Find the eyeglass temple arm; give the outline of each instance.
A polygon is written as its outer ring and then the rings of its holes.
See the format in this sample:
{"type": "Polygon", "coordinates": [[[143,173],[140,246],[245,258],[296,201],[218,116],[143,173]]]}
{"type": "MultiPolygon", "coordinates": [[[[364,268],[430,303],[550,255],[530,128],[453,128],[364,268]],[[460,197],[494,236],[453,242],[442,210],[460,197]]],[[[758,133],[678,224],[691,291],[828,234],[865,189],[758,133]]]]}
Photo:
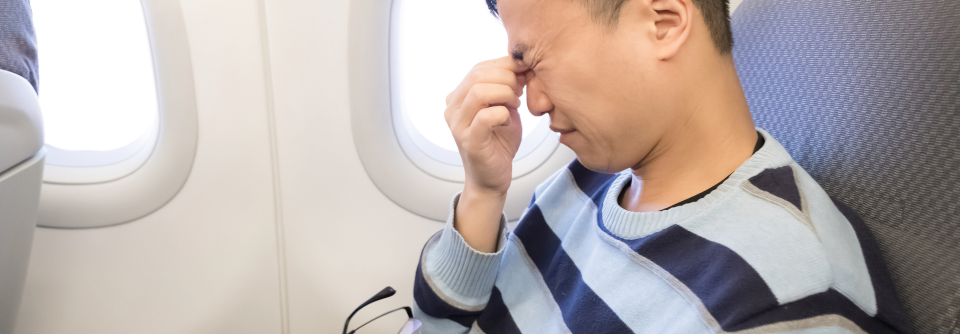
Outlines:
{"type": "MultiPolygon", "coordinates": [[[[380,300],[393,296],[396,292],[396,290],[389,286],[387,286],[382,290],[356,308],[347,318],[344,325],[343,334],[347,334],[349,322],[354,315],[361,309],[367,305],[380,300]]],[[[412,318],[412,312],[408,310],[407,312],[412,318]]]]}
{"type": "Polygon", "coordinates": [[[412,311],[412,310],[409,306],[405,306],[403,307],[397,308],[382,314],[368,321],[347,333],[345,334],[353,334],[358,330],[368,324],[382,317],[399,310],[403,308],[406,312],[408,316],[408,318],[413,318],[412,311]]]}

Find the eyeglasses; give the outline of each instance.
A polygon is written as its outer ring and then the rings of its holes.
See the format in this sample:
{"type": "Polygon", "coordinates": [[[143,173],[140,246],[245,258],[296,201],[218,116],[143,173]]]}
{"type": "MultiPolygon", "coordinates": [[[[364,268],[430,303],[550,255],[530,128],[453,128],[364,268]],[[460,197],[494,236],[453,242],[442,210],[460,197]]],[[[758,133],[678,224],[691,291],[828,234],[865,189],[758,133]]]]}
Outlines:
{"type": "Polygon", "coordinates": [[[412,310],[410,307],[406,306],[395,309],[382,314],[372,319],[352,330],[348,332],[349,323],[352,317],[362,308],[374,302],[393,296],[397,291],[391,287],[388,286],[367,300],[355,309],[347,318],[344,325],[343,334],[354,334],[357,330],[374,321],[393,312],[401,310],[405,310],[408,316],[408,319],[398,334],[411,334],[416,332],[422,324],[419,320],[413,318],[412,310]]]}

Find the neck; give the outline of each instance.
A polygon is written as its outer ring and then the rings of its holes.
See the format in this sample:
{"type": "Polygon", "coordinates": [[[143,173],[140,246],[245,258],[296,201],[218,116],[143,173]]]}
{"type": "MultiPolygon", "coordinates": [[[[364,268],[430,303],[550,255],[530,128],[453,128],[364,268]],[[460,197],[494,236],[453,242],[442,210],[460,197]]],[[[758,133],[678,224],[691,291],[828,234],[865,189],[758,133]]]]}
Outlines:
{"type": "Polygon", "coordinates": [[[686,118],[667,130],[644,160],[633,167],[633,179],[619,204],[629,211],[640,212],[658,211],[705,191],[731,174],[751,156],[757,139],[757,134],[739,81],[732,60],[720,59],[715,70],[705,76],[703,71],[697,74],[697,83],[688,91],[695,92],[698,97],[683,107],[686,118]]]}

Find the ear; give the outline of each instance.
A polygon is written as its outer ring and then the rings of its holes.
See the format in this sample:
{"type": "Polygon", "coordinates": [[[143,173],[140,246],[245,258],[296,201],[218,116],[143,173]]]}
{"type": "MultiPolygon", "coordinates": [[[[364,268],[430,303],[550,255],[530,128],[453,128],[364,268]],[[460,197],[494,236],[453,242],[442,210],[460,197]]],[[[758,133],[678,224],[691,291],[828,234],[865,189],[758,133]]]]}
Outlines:
{"type": "Polygon", "coordinates": [[[690,0],[651,0],[651,8],[655,11],[656,15],[654,20],[656,28],[655,42],[657,46],[656,57],[661,60],[666,60],[675,56],[686,41],[692,29],[691,23],[694,7],[690,0]]]}

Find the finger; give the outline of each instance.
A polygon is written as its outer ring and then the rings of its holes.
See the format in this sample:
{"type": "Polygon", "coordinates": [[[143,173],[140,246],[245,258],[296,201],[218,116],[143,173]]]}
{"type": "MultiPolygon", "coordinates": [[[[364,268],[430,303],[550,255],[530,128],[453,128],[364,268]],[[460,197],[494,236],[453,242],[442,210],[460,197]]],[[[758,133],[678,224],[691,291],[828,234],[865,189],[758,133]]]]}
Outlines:
{"type": "Polygon", "coordinates": [[[520,100],[511,87],[499,84],[494,84],[482,83],[474,85],[468,93],[461,106],[452,117],[453,124],[459,128],[467,127],[472,121],[478,111],[485,108],[498,105],[517,110],[520,106],[520,100]]]}
{"type": "MultiPolygon", "coordinates": [[[[529,66],[518,60],[512,58],[512,55],[482,62],[474,67],[491,67],[504,69],[514,73],[515,75],[519,76],[526,73],[530,70],[529,66]]],[[[522,89],[526,82],[518,82],[519,87],[516,89],[522,96],[522,89]]]]}
{"type": "MultiPolygon", "coordinates": [[[[518,74],[524,73],[528,71],[529,67],[520,61],[513,59],[512,56],[506,56],[504,57],[498,58],[481,62],[474,66],[474,69],[480,67],[491,67],[501,69],[518,74]]],[[[447,104],[450,105],[454,102],[462,98],[472,85],[465,79],[450,96],[448,94],[447,104]]],[[[517,90],[521,90],[523,86],[520,85],[517,90]]],[[[474,81],[473,84],[483,81],[474,81]]]]}
{"type": "Polygon", "coordinates": [[[473,120],[471,127],[486,128],[492,128],[509,125],[511,117],[510,111],[507,107],[501,106],[494,106],[482,109],[481,109],[473,120]]]}
{"type": "Polygon", "coordinates": [[[510,109],[510,113],[509,118],[503,125],[504,126],[508,126],[514,123],[515,121],[518,125],[523,126],[520,122],[520,115],[518,110],[516,109],[510,109]]]}
{"type": "Polygon", "coordinates": [[[469,126],[479,110],[496,105],[501,105],[515,109],[519,108],[520,104],[519,98],[513,94],[512,88],[504,85],[481,83],[473,86],[462,103],[459,108],[448,108],[446,118],[451,130],[455,133],[469,126]]]}
{"type": "Polygon", "coordinates": [[[498,67],[490,66],[482,66],[478,65],[471,70],[454,91],[449,94],[446,99],[447,106],[455,106],[461,103],[472,86],[479,83],[491,83],[507,85],[513,88],[518,97],[522,94],[522,86],[518,80],[517,74],[509,70],[498,67]]]}
{"type": "Polygon", "coordinates": [[[531,71],[527,71],[516,75],[517,83],[520,88],[519,95],[517,96],[524,94],[523,90],[528,84],[532,73],[531,71]]]}
{"type": "Polygon", "coordinates": [[[474,68],[473,72],[475,77],[474,83],[493,83],[502,84],[511,87],[516,92],[522,92],[522,86],[520,83],[520,79],[517,73],[498,67],[479,66],[474,68]]]}
{"type": "Polygon", "coordinates": [[[499,125],[505,127],[509,126],[515,122],[519,123],[520,125],[520,118],[518,110],[514,109],[507,108],[509,112],[509,116],[507,120],[503,122],[503,123],[499,125]]]}
{"type": "Polygon", "coordinates": [[[503,57],[485,61],[476,65],[479,66],[488,66],[497,67],[509,70],[515,73],[521,73],[526,72],[530,68],[526,65],[525,65],[520,61],[513,59],[511,55],[503,57]]]}

